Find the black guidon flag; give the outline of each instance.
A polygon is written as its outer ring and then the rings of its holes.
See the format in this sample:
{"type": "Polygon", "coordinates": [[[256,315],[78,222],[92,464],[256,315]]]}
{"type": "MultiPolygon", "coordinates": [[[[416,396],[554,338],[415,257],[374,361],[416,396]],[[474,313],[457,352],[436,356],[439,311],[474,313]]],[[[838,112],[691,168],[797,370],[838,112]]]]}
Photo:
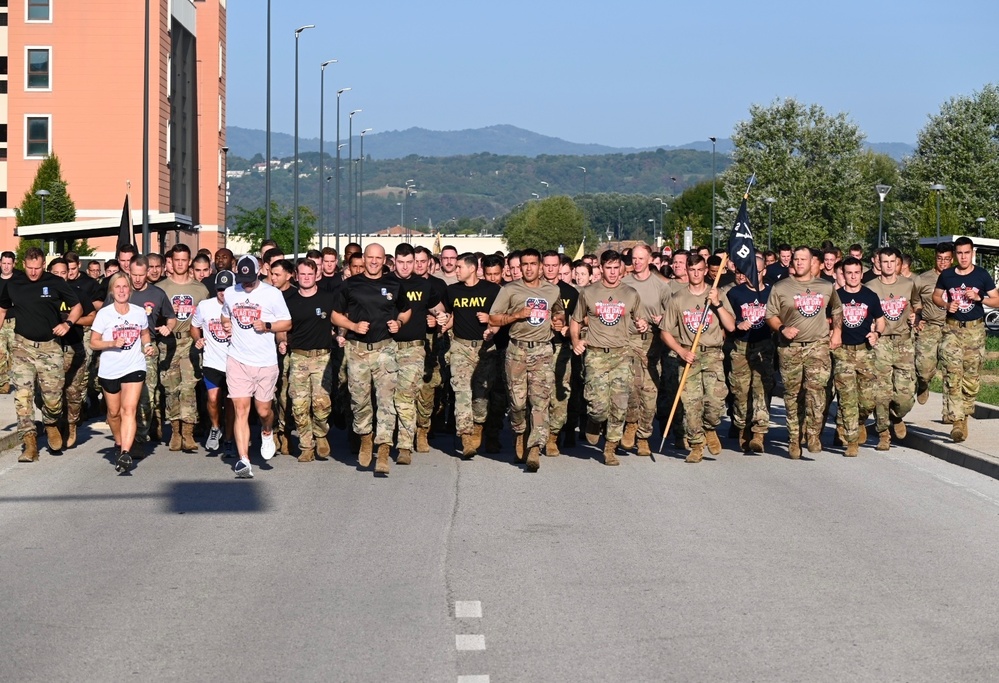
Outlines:
{"type": "Polygon", "coordinates": [[[736,220],[731,233],[728,245],[728,254],[730,259],[739,271],[744,274],[752,287],[757,288],[759,280],[754,239],[749,220],[747,206],[747,199],[744,197],[741,203],[736,220]]]}

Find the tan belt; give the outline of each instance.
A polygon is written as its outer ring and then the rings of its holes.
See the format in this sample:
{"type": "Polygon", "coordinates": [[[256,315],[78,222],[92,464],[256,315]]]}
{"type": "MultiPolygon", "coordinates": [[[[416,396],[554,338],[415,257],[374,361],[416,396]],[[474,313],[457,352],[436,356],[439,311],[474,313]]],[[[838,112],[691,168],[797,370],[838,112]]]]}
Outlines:
{"type": "Polygon", "coordinates": [[[289,352],[293,355],[308,357],[319,357],[329,355],[331,351],[324,349],[315,349],[311,350],[293,349],[289,352]]]}
{"type": "Polygon", "coordinates": [[[968,321],[961,321],[951,318],[947,318],[946,323],[949,327],[960,328],[973,328],[978,327],[984,324],[984,319],[979,319],[968,321]]]}

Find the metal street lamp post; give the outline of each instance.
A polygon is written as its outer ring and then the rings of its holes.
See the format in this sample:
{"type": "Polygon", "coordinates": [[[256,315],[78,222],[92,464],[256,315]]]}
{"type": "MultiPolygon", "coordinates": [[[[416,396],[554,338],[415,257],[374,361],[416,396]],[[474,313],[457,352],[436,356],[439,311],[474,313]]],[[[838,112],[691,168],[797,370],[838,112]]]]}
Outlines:
{"type": "Polygon", "coordinates": [[[341,161],[340,150],[343,146],[340,142],[340,95],[352,89],[348,87],[337,90],[336,136],[337,140],[335,194],[335,245],[338,255],[341,254],[340,247],[341,219],[341,192],[340,188],[341,178],[341,161]]]}
{"type": "Polygon", "coordinates": [[[397,204],[400,208],[400,227],[405,228],[404,217],[404,209],[403,202],[397,202],[397,204]]]}
{"type": "MultiPolygon", "coordinates": [[[[265,239],[270,239],[271,235],[271,125],[271,0],[267,0],[267,29],[266,52],[266,124],[265,163],[265,239]]],[[[148,44],[148,0],[147,1],[147,46],[148,44]]],[[[144,125],[148,130],[148,122],[144,125]]]]}
{"type": "Polygon", "coordinates": [[[978,237],[981,238],[983,237],[983,233],[986,220],[984,217],[980,217],[975,220],[978,228],[978,237]]]}
{"type": "Polygon", "coordinates": [[[368,128],[361,131],[360,136],[360,148],[358,194],[358,218],[357,223],[359,236],[363,228],[363,183],[364,157],[364,136],[374,129],[368,128]]]}
{"type": "MultiPolygon", "coordinates": [[[[716,167],[715,163],[716,157],[716,146],[717,138],[713,136],[708,138],[712,144],[712,218],[711,222],[712,226],[716,225],[716,167]]],[[[712,251],[714,250],[715,240],[714,230],[712,227],[712,251]]]]}
{"type": "Polygon", "coordinates": [[[294,160],[293,165],[294,171],[293,228],[294,234],[293,245],[294,258],[297,259],[299,248],[299,121],[299,39],[302,32],[316,26],[311,24],[295,29],[295,45],[294,118],[294,160]]]}
{"type": "Polygon", "coordinates": [[[348,167],[348,197],[348,232],[353,235],[354,231],[354,188],[353,177],[352,134],[352,121],[354,115],[361,112],[361,109],[357,109],[350,112],[348,116],[349,123],[348,130],[348,156],[349,160],[348,167]]]}
{"type": "Polygon", "coordinates": [[[767,249],[772,251],[772,213],[773,205],[777,200],[772,197],[768,197],[763,200],[768,206],[768,236],[767,249]]]}
{"type": "Polygon", "coordinates": [[[540,196],[538,193],[532,192],[531,194],[534,199],[536,199],[540,200],[540,196]]]}
{"type": "Polygon", "coordinates": [[[545,188],[545,197],[547,198],[549,195],[548,189],[550,184],[546,181],[540,181],[540,182],[545,188]]]}
{"type": "MultiPolygon", "coordinates": [[[[327,214],[329,213],[329,209],[331,205],[329,196],[330,190],[330,185],[333,178],[332,174],[325,177],[326,184],[325,187],[326,200],[325,205],[325,210],[327,214]]],[[[325,245],[321,241],[320,248],[321,249],[325,246],[329,246],[328,234],[325,234],[325,245]]],[[[328,232],[329,220],[327,215],[327,219],[326,223],[328,232]]]]}
{"type": "Polygon", "coordinates": [[[874,186],[879,197],[879,219],[878,246],[879,249],[884,246],[883,227],[883,214],[884,202],[887,195],[892,188],[892,186],[881,184],[874,186]]]}
{"type": "Polygon", "coordinates": [[[586,189],[587,171],[585,167],[580,166],[576,168],[578,168],[583,171],[583,194],[585,195],[587,190],[586,189]]]}
{"type": "Polygon", "coordinates": [[[34,193],[40,199],[41,205],[40,213],[41,217],[41,224],[46,224],[45,213],[45,204],[46,198],[50,196],[50,192],[44,189],[40,189],[34,193]]]}
{"type": "Polygon", "coordinates": [[[939,241],[941,230],[941,214],[940,195],[942,191],[946,190],[946,186],[940,183],[937,183],[930,186],[931,190],[936,192],[936,219],[937,237],[939,241]]]}
{"type": "MultiPolygon", "coordinates": [[[[321,63],[320,119],[320,162],[319,185],[320,194],[319,213],[319,230],[320,248],[324,247],[323,243],[326,236],[326,231],[324,199],[324,190],[323,183],[326,176],[326,171],[324,151],[324,109],[325,99],[324,95],[325,77],[325,69],[329,64],[336,63],[337,59],[332,59],[321,63]]],[[[328,191],[328,180],[326,190],[328,191]]]]}

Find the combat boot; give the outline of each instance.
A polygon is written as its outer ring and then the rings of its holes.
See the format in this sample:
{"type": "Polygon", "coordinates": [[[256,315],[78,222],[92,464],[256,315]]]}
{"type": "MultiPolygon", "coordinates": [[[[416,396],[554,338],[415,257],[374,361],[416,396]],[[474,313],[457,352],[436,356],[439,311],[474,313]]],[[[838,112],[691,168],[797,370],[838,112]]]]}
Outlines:
{"type": "Polygon", "coordinates": [[[800,459],[802,453],[800,444],[796,440],[792,440],[788,446],[788,451],[790,459],[800,459]]]}
{"type": "Polygon", "coordinates": [[[809,435],[806,442],[807,450],[811,453],[820,453],[823,449],[819,435],[809,435]]]}
{"type": "Polygon", "coordinates": [[[527,472],[537,472],[540,466],[540,448],[537,446],[532,446],[529,450],[526,461],[526,466],[525,468],[527,472]]]}
{"type": "Polygon", "coordinates": [[[602,430],[602,425],[591,418],[588,417],[585,429],[585,437],[587,442],[591,445],[596,445],[599,441],[602,430]]]}
{"type": "Polygon", "coordinates": [[[907,432],[907,428],[903,420],[900,419],[892,424],[892,430],[897,440],[901,442],[906,438],[907,432]]]}
{"type": "Polygon", "coordinates": [[[37,442],[37,434],[33,431],[32,431],[25,434],[23,439],[24,447],[22,454],[19,457],[17,461],[25,463],[38,461],[39,457],[37,442]]]}
{"type": "Polygon", "coordinates": [[[700,463],[703,457],[703,444],[694,444],[690,446],[690,451],[684,462],[689,463],[700,463]]]}
{"type": "Polygon", "coordinates": [[[622,437],[620,443],[621,448],[628,450],[634,448],[637,435],[637,423],[631,422],[625,423],[625,425],[622,437]]]}
{"type": "Polygon", "coordinates": [[[360,467],[365,468],[371,464],[373,447],[373,436],[371,432],[360,436],[360,445],[358,453],[358,458],[360,467]]]}
{"type": "Polygon", "coordinates": [[[74,447],[77,442],[77,423],[69,423],[67,429],[67,435],[65,441],[65,448],[69,449],[74,447]]]}
{"type": "Polygon", "coordinates": [[[50,451],[55,452],[62,451],[64,444],[63,438],[58,425],[47,425],[45,426],[48,445],[50,451]]]}
{"type": "Polygon", "coordinates": [[[857,457],[859,452],[859,445],[856,440],[848,443],[847,447],[844,453],[844,457],[857,457]]]}
{"type": "Polygon", "coordinates": [[[315,452],[314,448],[310,447],[308,448],[303,448],[300,455],[298,457],[298,462],[313,462],[315,459],[315,452]]]}
{"type": "Polygon", "coordinates": [[[412,461],[412,454],[410,449],[400,449],[397,457],[396,461],[398,465],[410,465],[412,461]]]}
{"type": "Polygon", "coordinates": [[[521,434],[514,433],[515,456],[515,460],[518,464],[524,462],[525,458],[525,451],[526,433],[519,433],[521,434]]]}
{"type": "Polygon", "coordinates": [[[316,438],[316,458],[324,461],[328,459],[331,454],[331,451],[327,435],[314,437],[316,438]]]}
{"type": "Polygon", "coordinates": [[[359,435],[351,429],[348,433],[348,449],[351,455],[358,455],[359,453],[361,440],[359,435]]]}
{"type": "Polygon", "coordinates": [[[286,434],[283,432],[279,432],[275,431],[274,436],[275,445],[276,449],[276,453],[290,455],[290,450],[289,441],[286,434]]]}
{"type": "Polygon", "coordinates": [[[388,475],[390,470],[390,448],[389,444],[379,444],[377,452],[377,459],[374,471],[377,474],[388,475]]]}
{"type": "Polygon", "coordinates": [[[879,442],[876,447],[877,451],[888,451],[890,448],[891,439],[889,430],[884,430],[886,431],[879,432],[879,442]]]}
{"type": "Polygon", "coordinates": [[[961,418],[961,419],[953,421],[953,427],[951,433],[952,440],[957,444],[966,440],[968,435],[967,422],[967,418],[961,418]]]}
{"type": "Polygon", "coordinates": [[[417,428],[416,443],[415,449],[417,453],[430,453],[430,446],[428,440],[428,430],[425,428],[417,428]]]}
{"type": "Polygon", "coordinates": [[[474,448],[477,452],[482,447],[483,439],[483,425],[479,423],[474,423],[472,435],[474,448]]]}
{"type": "Polygon", "coordinates": [[[928,400],[930,391],[929,389],[929,385],[921,380],[917,380],[917,394],[916,398],[919,404],[926,404],[928,400]]]}
{"type": "Polygon", "coordinates": [[[557,435],[550,433],[548,436],[545,448],[545,455],[548,457],[558,457],[560,454],[559,448],[557,442],[557,435]]]}
{"type": "Polygon", "coordinates": [[[858,427],[858,444],[863,444],[867,442],[868,436],[866,425],[862,419],[858,427]]]}
{"type": "Polygon", "coordinates": [[[604,454],[604,464],[608,466],[617,466],[620,464],[615,454],[619,442],[611,441],[606,441],[604,447],[603,456],[604,454]]]}
{"type": "Polygon", "coordinates": [[[709,452],[713,455],[717,455],[721,453],[722,445],[716,431],[714,430],[705,430],[705,444],[709,452]]]}
{"type": "Polygon", "coordinates": [[[171,420],[172,432],[169,444],[169,450],[175,452],[181,451],[182,447],[181,426],[181,420],[171,420]]]}
{"type": "Polygon", "coordinates": [[[182,450],[186,452],[197,452],[198,446],[194,436],[194,423],[183,422],[181,427],[182,445],[182,450]]]}
{"type": "Polygon", "coordinates": [[[764,434],[760,433],[753,433],[748,445],[749,445],[749,450],[755,453],[762,453],[764,450],[764,434]]]}
{"type": "Polygon", "coordinates": [[[648,457],[652,455],[652,452],[649,444],[648,439],[642,438],[637,438],[636,442],[637,450],[637,456],[643,456],[648,457]]]}
{"type": "Polygon", "coordinates": [[[477,451],[473,434],[461,434],[462,452],[462,458],[466,460],[470,459],[475,456],[477,451]]]}

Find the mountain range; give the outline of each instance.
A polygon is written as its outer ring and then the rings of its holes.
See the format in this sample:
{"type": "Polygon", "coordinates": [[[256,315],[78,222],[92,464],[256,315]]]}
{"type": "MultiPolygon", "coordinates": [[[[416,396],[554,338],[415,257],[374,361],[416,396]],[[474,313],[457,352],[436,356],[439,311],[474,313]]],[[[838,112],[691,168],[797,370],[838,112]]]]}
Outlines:
{"type": "MultiPolygon", "coordinates": [[[[509,156],[534,157],[545,155],[568,155],[589,156],[609,154],[631,154],[659,149],[711,151],[712,143],[708,140],[692,142],[684,145],[664,145],[642,148],[621,148],[589,143],[578,143],[536,133],[510,125],[495,125],[482,128],[453,131],[436,131],[415,127],[403,130],[369,134],[364,137],[364,155],[373,159],[398,159],[413,155],[425,157],[444,157],[485,153],[509,156]]],[[[232,154],[247,159],[264,154],[266,147],[266,132],[262,130],[228,126],[227,141],[232,154]]],[[[915,151],[909,143],[889,142],[885,143],[866,143],[868,148],[899,160],[915,151]]],[[[294,155],[294,136],[273,130],[271,144],[273,157],[284,158],[294,155]]],[[[318,137],[299,139],[299,153],[318,151],[320,146],[318,137]]],[[[728,155],[733,150],[731,139],[723,138],[716,142],[717,153],[728,155]]],[[[335,153],[336,141],[326,140],[325,149],[328,154],[335,153]]],[[[360,138],[354,134],[355,158],[359,155],[360,138]]],[[[346,131],[343,136],[341,143],[347,141],[346,131]]]]}

